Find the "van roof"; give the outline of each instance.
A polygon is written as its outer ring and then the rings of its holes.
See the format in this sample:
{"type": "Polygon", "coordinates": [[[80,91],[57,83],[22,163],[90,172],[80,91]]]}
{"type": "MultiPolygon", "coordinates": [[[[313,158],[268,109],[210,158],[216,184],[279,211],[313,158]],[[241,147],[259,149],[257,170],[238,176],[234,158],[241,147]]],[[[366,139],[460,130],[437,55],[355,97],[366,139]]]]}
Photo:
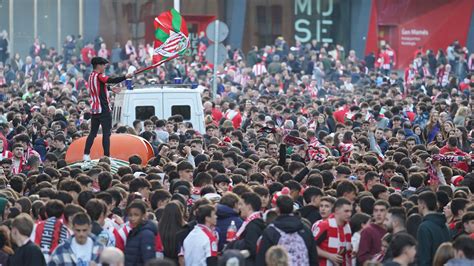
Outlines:
{"type": "Polygon", "coordinates": [[[127,94],[137,94],[150,93],[163,92],[184,93],[200,93],[203,91],[200,89],[193,89],[189,86],[181,84],[149,84],[151,85],[146,85],[134,87],[134,89],[132,90],[124,90],[120,93],[127,94]]]}

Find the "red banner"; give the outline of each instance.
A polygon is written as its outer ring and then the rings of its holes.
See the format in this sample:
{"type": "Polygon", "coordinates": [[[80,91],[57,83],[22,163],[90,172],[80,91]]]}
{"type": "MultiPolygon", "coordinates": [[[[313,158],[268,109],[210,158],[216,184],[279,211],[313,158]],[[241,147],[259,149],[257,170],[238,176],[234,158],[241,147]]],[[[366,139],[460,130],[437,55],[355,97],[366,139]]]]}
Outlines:
{"type": "MultiPolygon", "coordinates": [[[[424,51],[431,49],[436,53],[438,49],[444,49],[455,40],[459,41],[461,45],[465,45],[469,29],[469,26],[474,6],[474,0],[432,0],[428,1],[420,0],[374,0],[372,8],[377,10],[372,10],[371,15],[376,16],[378,41],[385,40],[390,44],[397,54],[397,69],[404,69],[414,58],[414,53],[420,45],[424,51]]],[[[366,52],[371,52],[377,44],[374,45],[373,38],[367,39],[366,52]]],[[[369,36],[373,35],[373,31],[375,27],[369,27],[369,36]]],[[[371,17],[371,21],[375,18],[371,17]]]]}

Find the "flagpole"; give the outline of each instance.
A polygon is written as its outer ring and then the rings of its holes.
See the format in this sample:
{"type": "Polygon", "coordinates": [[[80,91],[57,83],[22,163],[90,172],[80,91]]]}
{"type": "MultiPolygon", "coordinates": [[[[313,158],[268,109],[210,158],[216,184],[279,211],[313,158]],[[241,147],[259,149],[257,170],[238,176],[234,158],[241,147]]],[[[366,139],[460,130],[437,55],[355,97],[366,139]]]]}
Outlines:
{"type": "Polygon", "coordinates": [[[170,61],[170,60],[175,58],[177,56],[169,58],[168,58],[164,60],[158,62],[150,66],[139,69],[134,72],[135,76],[136,75],[143,72],[157,67],[168,61],[170,61]]]}
{"type": "Polygon", "coordinates": [[[174,0],[174,9],[178,11],[179,13],[180,11],[180,0],[174,0]]]}

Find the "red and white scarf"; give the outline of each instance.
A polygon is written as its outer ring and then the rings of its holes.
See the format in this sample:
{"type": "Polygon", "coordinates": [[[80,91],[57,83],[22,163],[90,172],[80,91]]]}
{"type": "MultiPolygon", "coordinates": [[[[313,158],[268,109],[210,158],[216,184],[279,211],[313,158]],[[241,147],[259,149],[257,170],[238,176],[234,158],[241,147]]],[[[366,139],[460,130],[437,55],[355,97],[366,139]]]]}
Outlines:
{"type": "Polygon", "coordinates": [[[341,154],[339,161],[340,163],[344,162],[348,162],[349,159],[351,155],[353,148],[354,148],[353,143],[349,142],[345,143],[346,142],[341,142],[340,144],[339,142],[338,148],[341,154]]]}
{"type": "Polygon", "coordinates": [[[244,232],[247,225],[252,221],[259,218],[262,218],[261,212],[258,211],[253,213],[248,217],[247,217],[237,232],[236,235],[237,238],[240,239],[240,237],[243,233],[244,232]]]}
{"type": "Polygon", "coordinates": [[[209,240],[211,253],[211,257],[217,257],[218,253],[217,242],[218,244],[218,238],[215,232],[206,226],[201,224],[195,225],[200,228],[205,235],[207,236],[209,240]]]}

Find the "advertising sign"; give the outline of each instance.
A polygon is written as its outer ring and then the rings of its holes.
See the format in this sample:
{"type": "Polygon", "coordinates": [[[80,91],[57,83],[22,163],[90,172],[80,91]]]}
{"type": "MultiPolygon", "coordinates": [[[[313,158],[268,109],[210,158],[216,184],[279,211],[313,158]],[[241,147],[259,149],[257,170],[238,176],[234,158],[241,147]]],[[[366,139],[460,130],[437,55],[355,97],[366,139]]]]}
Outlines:
{"type": "MultiPolygon", "coordinates": [[[[414,52],[421,46],[423,51],[430,49],[436,53],[439,48],[444,50],[457,39],[463,47],[466,44],[471,16],[474,6],[474,1],[470,0],[434,0],[421,2],[417,0],[407,0],[403,1],[393,0],[375,0],[375,5],[372,6],[373,9],[371,21],[375,18],[378,27],[369,27],[369,36],[371,35],[370,31],[378,30],[379,40],[386,40],[395,50],[398,60],[396,68],[401,69],[405,68],[414,58],[414,52]],[[389,31],[385,35],[381,36],[380,31],[388,28],[394,29],[389,31]]],[[[367,43],[366,52],[374,51],[377,47],[372,39],[367,43]]]]}

